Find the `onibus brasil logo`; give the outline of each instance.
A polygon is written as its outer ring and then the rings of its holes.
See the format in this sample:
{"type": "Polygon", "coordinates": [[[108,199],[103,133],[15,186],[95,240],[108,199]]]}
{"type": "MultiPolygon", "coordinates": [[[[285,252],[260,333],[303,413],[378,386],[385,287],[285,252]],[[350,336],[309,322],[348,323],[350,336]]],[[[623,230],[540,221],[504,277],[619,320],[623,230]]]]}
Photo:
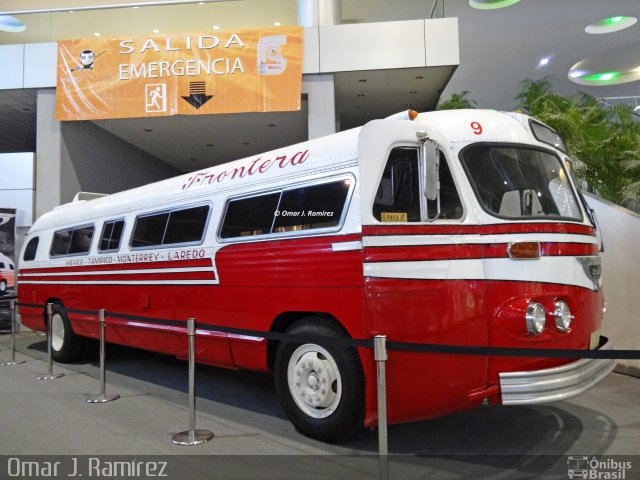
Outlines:
{"type": "Polygon", "coordinates": [[[582,456],[569,456],[567,461],[568,473],[568,479],[578,478],[588,480],[625,480],[632,477],[627,477],[627,471],[632,469],[632,461],[618,461],[612,458],[601,460],[596,457],[582,456]]]}

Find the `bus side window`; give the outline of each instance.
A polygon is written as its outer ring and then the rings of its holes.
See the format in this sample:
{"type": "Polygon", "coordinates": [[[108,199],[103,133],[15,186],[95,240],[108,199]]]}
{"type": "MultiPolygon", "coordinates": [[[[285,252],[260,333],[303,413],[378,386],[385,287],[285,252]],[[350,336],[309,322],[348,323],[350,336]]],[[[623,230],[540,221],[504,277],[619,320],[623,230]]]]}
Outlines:
{"type": "Polygon", "coordinates": [[[124,227],[124,220],[115,220],[111,221],[105,222],[100,242],[99,249],[99,253],[110,252],[114,252],[119,250],[121,240],[124,227]]]}
{"type": "Polygon", "coordinates": [[[418,149],[409,147],[396,147],[391,151],[380,182],[373,207],[373,214],[376,219],[383,222],[420,222],[420,214],[419,181],[418,149]]]}
{"type": "MultiPolygon", "coordinates": [[[[440,188],[440,202],[441,212],[439,218],[444,220],[453,219],[460,219],[463,215],[463,207],[458,193],[449,167],[444,154],[440,152],[439,174],[440,188]]],[[[430,215],[434,215],[437,207],[435,200],[427,202],[428,210],[430,215]]]]}
{"type": "Polygon", "coordinates": [[[253,197],[234,200],[229,201],[224,219],[220,237],[225,238],[243,237],[250,236],[269,234],[274,220],[274,214],[278,207],[281,193],[277,192],[253,197]]]}
{"type": "Polygon", "coordinates": [[[70,244],[68,254],[84,254],[89,252],[91,245],[94,229],[93,227],[82,227],[73,230],[70,244]]]}
{"type": "Polygon", "coordinates": [[[31,261],[35,259],[39,242],[39,237],[35,237],[30,240],[25,249],[23,257],[23,261],[31,261]]]}
{"type": "Polygon", "coordinates": [[[58,256],[65,255],[68,253],[72,230],[66,230],[60,231],[54,233],[52,245],[50,252],[51,256],[58,256]]]}
{"type": "Polygon", "coordinates": [[[176,209],[169,212],[162,212],[137,216],[131,243],[131,248],[143,248],[185,244],[196,244],[203,241],[206,226],[210,209],[210,205],[204,205],[193,207],[176,209]]]}

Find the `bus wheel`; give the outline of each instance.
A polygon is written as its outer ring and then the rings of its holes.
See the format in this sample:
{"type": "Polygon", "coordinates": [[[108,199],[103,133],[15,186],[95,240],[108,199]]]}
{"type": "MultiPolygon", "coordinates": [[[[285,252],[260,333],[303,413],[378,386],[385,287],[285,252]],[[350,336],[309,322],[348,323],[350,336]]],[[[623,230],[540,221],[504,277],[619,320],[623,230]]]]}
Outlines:
{"type": "MultiPolygon", "coordinates": [[[[278,396],[287,415],[298,430],[307,436],[329,442],[339,441],[350,435],[363,424],[364,412],[364,374],[356,348],[333,347],[323,341],[298,343],[290,342],[282,343],[277,351],[274,365],[275,383],[278,396]]],[[[320,317],[310,317],[297,322],[287,329],[289,334],[348,338],[345,332],[328,319],[320,317]]]]}
{"type": "Polygon", "coordinates": [[[64,306],[58,303],[54,303],[52,309],[52,315],[51,320],[52,324],[51,332],[52,358],[57,362],[72,362],[79,359],[81,355],[84,343],[83,339],[74,333],[72,329],[64,306]]]}

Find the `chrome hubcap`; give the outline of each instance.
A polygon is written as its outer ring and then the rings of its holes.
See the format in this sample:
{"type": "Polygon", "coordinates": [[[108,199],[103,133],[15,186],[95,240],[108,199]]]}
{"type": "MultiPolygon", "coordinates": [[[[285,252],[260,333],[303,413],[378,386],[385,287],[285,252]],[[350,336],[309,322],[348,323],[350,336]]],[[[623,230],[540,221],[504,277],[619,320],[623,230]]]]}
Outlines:
{"type": "Polygon", "coordinates": [[[340,374],[335,361],[326,349],[318,345],[312,344],[307,344],[299,347],[290,358],[288,368],[288,381],[289,389],[296,404],[304,413],[314,418],[325,418],[332,414],[339,405],[342,391],[340,374]]]}

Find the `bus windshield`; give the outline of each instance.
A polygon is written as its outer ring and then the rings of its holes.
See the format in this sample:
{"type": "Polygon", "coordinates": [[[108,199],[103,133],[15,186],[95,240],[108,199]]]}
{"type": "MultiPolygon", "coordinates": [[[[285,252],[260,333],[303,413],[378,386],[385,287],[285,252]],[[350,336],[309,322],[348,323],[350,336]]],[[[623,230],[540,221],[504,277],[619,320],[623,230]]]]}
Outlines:
{"type": "Polygon", "coordinates": [[[559,158],[551,153],[531,147],[510,146],[487,144],[478,144],[465,148],[461,154],[461,160],[480,204],[487,212],[495,216],[506,218],[561,218],[575,220],[582,220],[582,214],[575,194],[568,179],[567,174],[559,158]]]}

